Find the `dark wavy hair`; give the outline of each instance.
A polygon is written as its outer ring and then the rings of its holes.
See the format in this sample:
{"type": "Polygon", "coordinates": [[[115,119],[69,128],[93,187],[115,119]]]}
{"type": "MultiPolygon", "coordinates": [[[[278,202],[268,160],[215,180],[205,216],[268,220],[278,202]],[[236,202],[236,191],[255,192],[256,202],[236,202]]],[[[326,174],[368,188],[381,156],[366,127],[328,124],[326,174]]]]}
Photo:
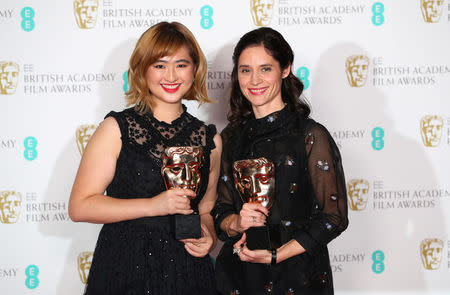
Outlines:
{"type": "MultiPolygon", "coordinates": [[[[236,127],[249,118],[252,114],[252,107],[240,89],[238,78],[238,61],[241,54],[246,48],[253,46],[258,46],[262,45],[279,64],[282,70],[293,64],[294,55],[290,46],[281,34],[277,31],[271,28],[265,27],[261,27],[245,34],[239,41],[234,49],[232,60],[233,60],[233,68],[231,76],[231,83],[230,106],[227,117],[232,127],[236,127]]],[[[282,80],[281,93],[283,101],[291,111],[296,111],[300,113],[305,117],[308,117],[310,113],[310,106],[300,97],[304,87],[302,82],[293,74],[291,70],[288,76],[282,80]]]]}

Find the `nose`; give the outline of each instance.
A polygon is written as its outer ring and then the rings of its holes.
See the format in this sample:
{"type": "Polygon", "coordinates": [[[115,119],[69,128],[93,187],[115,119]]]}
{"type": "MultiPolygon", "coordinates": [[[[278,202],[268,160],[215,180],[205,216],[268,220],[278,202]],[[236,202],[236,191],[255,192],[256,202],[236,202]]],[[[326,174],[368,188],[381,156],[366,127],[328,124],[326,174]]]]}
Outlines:
{"type": "Polygon", "coordinates": [[[253,176],[251,179],[251,191],[252,195],[256,196],[261,192],[261,188],[259,182],[260,181],[257,181],[253,176]]]}
{"type": "Polygon", "coordinates": [[[172,82],[176,81],[176,71],[174,66],[169,65],[167,68],[165,78],[168,82],[172,82]]]}
{"type": "Polygon", "coordinates": [[[187,183],[188,182],[190,181],[192,177],[190,169],[189,169],[186,164],[183,169],[184,179],[187,183]]]}
{"type": "Polygon", "coordinates": [[[251,84],[256,85],[257,85],[261,82],[261,78],[259,74],[260,73],[255,72],[252,72],[251,77],[251,84]]]}

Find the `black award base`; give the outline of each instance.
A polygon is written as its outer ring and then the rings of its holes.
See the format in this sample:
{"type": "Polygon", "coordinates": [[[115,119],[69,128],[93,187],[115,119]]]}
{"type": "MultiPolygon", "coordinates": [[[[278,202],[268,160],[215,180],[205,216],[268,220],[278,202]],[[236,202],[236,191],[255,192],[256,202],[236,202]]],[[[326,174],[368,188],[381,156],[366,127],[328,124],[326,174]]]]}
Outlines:
{"type": "Polygon", "coordinates": [[[260,227],[253,227],[249,228],[245,231],[246,233],[246,240],[247,246],[250,250],[261,249],[265,249],[269,250],[271,248],[270,241],[269,231],[267,226],[262,226],[260,227]]]}
{"type": "Polygon", "coordinates": [[[197,239],[201,237],[201,227],[200,216],[197,214],[191,214],[189,215],[174,215],[174,227],[175,239],[179,240],[180,239],[186,239],[193,238],[197,239]]]}

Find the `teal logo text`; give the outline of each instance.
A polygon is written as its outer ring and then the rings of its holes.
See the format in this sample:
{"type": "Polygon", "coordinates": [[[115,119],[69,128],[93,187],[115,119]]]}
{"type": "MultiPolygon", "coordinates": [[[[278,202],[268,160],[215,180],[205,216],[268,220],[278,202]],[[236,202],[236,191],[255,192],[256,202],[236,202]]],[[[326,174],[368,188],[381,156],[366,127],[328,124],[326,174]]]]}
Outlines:
{"type": "Polygon", "coordinates": [[[202,28],[205,29],[210,29],[214,24],[212,17],[213,13],[213,9],[211,6],[207,5],[201,7],[200,11],[201,19],[200,23],[202,28]]]}
{"type": "Polygon", "coordinates": [[[25,282],[26,287],[30,289],[34,289],[38,287],[39,283],[38,275],[39,273],[39,268],[35,265],[29,265],[25,270],[26,279],[25,282]]]}
{"type": "Polygon", "coordinates": [[[27,32],[32,31],[35,27],[35,23],[34,19],[35,13],[32,7],[24,7],[21,11],[21,15],[22,19],[21,24],[22,29],[27,32]]]}

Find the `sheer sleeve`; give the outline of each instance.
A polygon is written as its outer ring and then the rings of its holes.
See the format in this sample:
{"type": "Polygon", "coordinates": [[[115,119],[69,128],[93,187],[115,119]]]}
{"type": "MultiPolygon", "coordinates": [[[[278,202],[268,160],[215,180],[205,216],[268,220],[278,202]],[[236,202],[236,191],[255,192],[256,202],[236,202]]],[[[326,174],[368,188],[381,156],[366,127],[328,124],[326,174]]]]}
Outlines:
{"type": "Polygon", "coordinates": [[[222,240],[225,240],[229,237],[220,229],[220,225],[226,217],[233,213],[238,214],[239,212],[239,208],[242,204],[235,197],[231,158],[230,154],[232,150],[230,147],[232,144],[230,139],[231,131],[228,127],[222,131],[221,135],[223,144],[223,148],[221,157],[220,174],[218,182],[218,195],[215,208],[210,212],[214,219],[215,226],[218,237],[222,240]]]}
{"type": "Polygon", "coordinates": [[[297,242],[304,247],[306,251],[312,253],[316,251],[318,247],[325,245],[346,229],[348,225],[347,210],[347,198],[344,174],[342,166],[340,153],[333,139],[325,127],[311,120],[308,125],[305,132],[306,154],[306,164],[310,186],[311,184],[310,192],[313,202],[312,214],[308,225],[295,233],[294,237],[297,242]]]}

